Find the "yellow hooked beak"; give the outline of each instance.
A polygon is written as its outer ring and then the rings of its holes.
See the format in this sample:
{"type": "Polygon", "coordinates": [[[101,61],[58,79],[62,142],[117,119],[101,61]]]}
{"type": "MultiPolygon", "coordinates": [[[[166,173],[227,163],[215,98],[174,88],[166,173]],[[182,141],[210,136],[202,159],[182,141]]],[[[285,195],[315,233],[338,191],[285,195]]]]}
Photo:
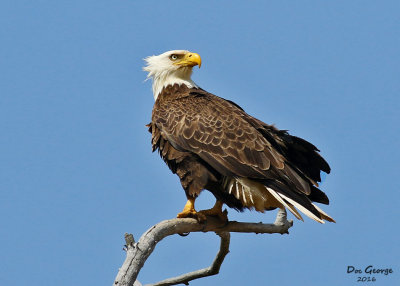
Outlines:
{"type": "Polygon", "coordinates": [[[179,60],[175,62],[174,61],[174,65],[184,66],[191,67],[198,65],[200,69],[201,65],[201,58],[199,54],[195,53],[190,53],[190,52],[181,57],[183,58],[179,60]]]}

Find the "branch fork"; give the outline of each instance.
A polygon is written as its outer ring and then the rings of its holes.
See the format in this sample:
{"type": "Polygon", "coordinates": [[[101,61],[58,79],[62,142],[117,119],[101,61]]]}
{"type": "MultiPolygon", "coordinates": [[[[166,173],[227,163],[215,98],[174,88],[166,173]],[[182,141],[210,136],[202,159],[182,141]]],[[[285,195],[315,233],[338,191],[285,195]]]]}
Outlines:
{"type": "Polygon", "coordinates": [[[225,257],[229,253],[230,237],[231,232],[264,234],[265,233],[273,233],[288,234],[289,228],[293,226],[293,221],[287,221],[286,210],[280,209],[273,224],[239,222],[233,221],[223,222],[213,217],[207,217],[207,223],[200,223],[196,220],[191,218],[179,218],[163,221],[153,226],[143,234],[136,244],[132,234],[125,233],[125,242],[126,258],[115,279],[113,286],[141,286],[140,282],[136,280],[139,272],[157,244],[165,237],[175,234],[184,234],[192,232],[215,232],[220,238],[220,248],[213,262],[209,267],[164,280],[153,284],[148,284],[145,286],[162,286],[182,284],[189,285],[189,282],[195,279],[218,274],[225,257]]]}

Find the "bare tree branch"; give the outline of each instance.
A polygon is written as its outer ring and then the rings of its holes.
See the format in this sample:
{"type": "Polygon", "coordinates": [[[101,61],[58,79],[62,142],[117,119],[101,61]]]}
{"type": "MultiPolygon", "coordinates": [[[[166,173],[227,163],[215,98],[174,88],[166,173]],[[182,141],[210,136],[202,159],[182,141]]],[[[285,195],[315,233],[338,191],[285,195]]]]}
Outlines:
{"type": "Polygon", "coordinates": [[[130,286],[134,285],[139,272],[147,259],[153,251],[157,243],[167,236],[175,234],[180,234],[194,232],[207,232],[212,231],[220,235],[221,239],[220,249],[213,263],[210,267],[158,282],[153,285],[175,285],[181,283],[189,284],[187,283],[194,279],[217,274],[224,259],[229,250],[230,232],[253,233],[279,233],[281,234],[288,233],[288,229],[293,225],[292,221],[287,221],[285,210],[279,210],[274,224],[252,223],[248,223],[232,221],[226,223],[212,217],[207,217],[206,223],[199,223],[197,220],[189,218],[181,219],[173,219],[160,222],[152,227],[144,233],[136,244],[132,235],[125,234],[127,256],[123,264],[118,273],[113,285],[124,286],[130,286]]]}
{"type": "Polygon", "coordinates": [[[221,240],[220,244],[220,248],[211,266],[206,268],[184,274],[176,277],[163,280],[154,284],[148,284],[144,286],[165,286],[181,284],[189,285],[189,281],[204,277],[210,276],[218,274],[221,266],[225,257],[229,252],[230,236],[230,232],[223,232],[221,233],[216,233],[220,236],[221,240]]]}

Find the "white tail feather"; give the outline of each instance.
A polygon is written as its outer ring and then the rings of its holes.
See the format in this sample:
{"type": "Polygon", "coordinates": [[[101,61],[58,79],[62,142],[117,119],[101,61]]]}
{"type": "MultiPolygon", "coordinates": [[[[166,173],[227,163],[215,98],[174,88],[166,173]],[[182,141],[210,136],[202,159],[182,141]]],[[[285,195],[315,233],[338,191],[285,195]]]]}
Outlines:
{"type": "Polygon", "coordinates": [[[280,194],[283,198],[292,204],[302,212],[312,219],[323,224],[324,223],[325,223],[322,219],[318,218],[318,217],[303,206],[297,202],[287,197],[282,194],[280,194]]]}
{"type": "Polygon", "coordinates": [[[300,220],[304,221],[300,214],[297,212],[293,206],[294,205],[289,204],[283,200],[281,196],[277,192],[272,189],[268,187],[265,187],[269,192],[271,194],[284,206],[291,212],[292,212],[293,215],[300,220]]]}
{"type": "Polygon", "coordinates": [[[272,207],[285,207],[298,219],[303,221],[303,219],[300,213],[300,211],[312,219],[320,223],[325,223],[324,220],[335,222],[331,217],[314,204],[312,204],[320,214],[321,218],[316,215],[296,201],[266,186],[248,179],[242,178],[228,180],[227,189],[228,193],[234,195],[237,199],[242,201],[243,205],[248,208],[254,208],[258,211],[263,212],[266,208],[271,206],[272,200],[277,200],[272,205],[272,207]],[[262,190],[268,190],[266,192],[262,190]]]}
{"type": "Polygon", "coordinates": [[[319,211],[317,212],[320,212],[322,218],[332,222],[335,222],[335,220],[326,213],[316,205],[315,204],[311,204],[319,211]]]}

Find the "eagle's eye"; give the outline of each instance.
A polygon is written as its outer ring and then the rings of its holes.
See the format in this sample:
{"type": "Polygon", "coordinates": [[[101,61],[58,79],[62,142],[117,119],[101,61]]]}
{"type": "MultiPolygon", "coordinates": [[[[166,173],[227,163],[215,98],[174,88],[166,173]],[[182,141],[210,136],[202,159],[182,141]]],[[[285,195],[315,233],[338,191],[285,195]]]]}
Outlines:
{"type": "Polygon", "coordinates": [[[178,59],[178,55],[174,54],[173,53],[170,57],[171,60],[177,60],[178,59]]]}

